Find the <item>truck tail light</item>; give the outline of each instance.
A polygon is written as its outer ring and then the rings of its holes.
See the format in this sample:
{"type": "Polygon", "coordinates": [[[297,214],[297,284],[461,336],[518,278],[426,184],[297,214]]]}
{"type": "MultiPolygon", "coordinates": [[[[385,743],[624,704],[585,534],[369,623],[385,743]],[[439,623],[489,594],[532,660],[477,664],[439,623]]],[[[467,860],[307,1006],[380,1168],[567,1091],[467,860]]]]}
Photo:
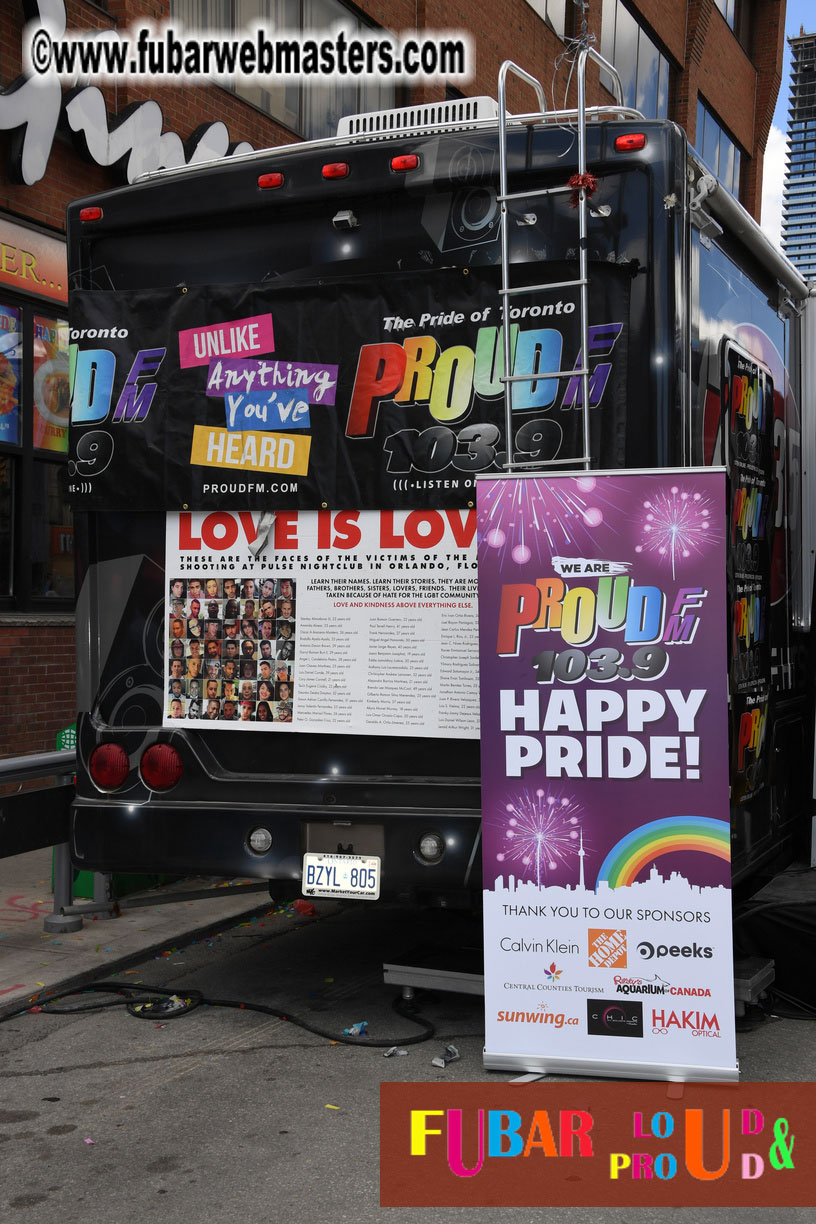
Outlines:
{"type": "Polygon", "coordinates": [[[154,790],[169,790],[180,780],[183,770],[182,760],[178,751],[169,744],[154,744],[146,750],[141,759],[141,771],[142,777],[147,786],[154,790]]]}
{"type": "Polygon", "coordinates": [[[341,162],[325,164],[322,168],[322,175],[324,179],[337,179],[347,177],[349,173],[349,164],[341,162]]]}
{"type": "Polygon", "coordinates": [[[103,211],[101,207],[97,206],[90,206],[80,209],[80,221],[85,222],[95,221],[101,219],[103,215],[103,211]]]}
{"type": "Polygon", "coordinates": [[[615,147],[617,151],[637,151],[643,149],[646,144],[646,134],[642,133],[632,132],[616,137],[615,142],[615,147]]]}
{"type": "Polygon", "coordinates": [[[111,791],[121,787],[128,777],[130,770],[129,758],[123,747],[116,743],[106,743],[95,748],[91,754],[89,761],[89,770],[91,777],[97,786],[102,790],[111,791]]]}
{"type": "Polygon", "coordinates": [[[419,164],[419,157],[415,154],[404,154],[396,156],[391,159],[391,170],[397,172],[406,172],[417,168],[419,164]]]}
{"type": "Polygon", "coordinates": [[[268,172],[259,176],[257,182],[258,187],[262,189],[275,189],[283,185],[284,177],[282,173],[278,172],[268,172]]]}

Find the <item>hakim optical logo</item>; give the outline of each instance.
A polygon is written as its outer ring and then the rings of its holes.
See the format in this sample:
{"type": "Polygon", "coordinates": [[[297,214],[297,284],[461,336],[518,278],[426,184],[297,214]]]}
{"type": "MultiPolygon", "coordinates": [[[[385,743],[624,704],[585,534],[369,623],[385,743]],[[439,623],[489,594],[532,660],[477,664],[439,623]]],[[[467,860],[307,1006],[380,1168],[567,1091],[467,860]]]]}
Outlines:
{"type": "Polygon", "coordinates": [[[620,1000],[591,999],[587,1001],[587,1031],[589,1035],[639,1038],[643,1038],[643,1025],[642,1002],[633,1000],[620,1000]]]}

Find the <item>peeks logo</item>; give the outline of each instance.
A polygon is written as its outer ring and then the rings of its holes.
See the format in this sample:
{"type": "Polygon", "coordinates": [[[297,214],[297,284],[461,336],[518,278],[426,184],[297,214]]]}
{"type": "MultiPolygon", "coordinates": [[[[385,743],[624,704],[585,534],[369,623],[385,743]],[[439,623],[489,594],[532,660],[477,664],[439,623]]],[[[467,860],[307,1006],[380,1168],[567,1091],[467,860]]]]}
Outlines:
{"type": "Polygon", "coordinates": [[[647,941],[643,941],[637,945],[640,956],[647,960],[655,958],[678,958],[711,959],[713,955],[712,947],[699,945],[695,942],[690,945],[679,946],[675,945],[654,945],[647,941]]]}
{"type": "Polygon", "coordinates": [[[588,929],[588,963],[591,968],[627,968],[627,954],[626,931],[619,929],[588,929]]]}
{"type": "Polygon", "coordinates": [[[638,1038],[643,1038],[643,1026],[642,1003],[638,1001],[591,999],[587,1001],[587,1030],[589,1035],[595,1035],[638,1038]]]}

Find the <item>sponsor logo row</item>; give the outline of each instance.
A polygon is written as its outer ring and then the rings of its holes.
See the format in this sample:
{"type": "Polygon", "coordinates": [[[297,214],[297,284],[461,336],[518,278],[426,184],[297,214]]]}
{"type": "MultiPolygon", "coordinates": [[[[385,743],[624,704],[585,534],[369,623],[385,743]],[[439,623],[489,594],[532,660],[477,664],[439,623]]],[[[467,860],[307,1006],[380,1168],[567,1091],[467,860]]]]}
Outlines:
{"type": "MultiPolygon", "coordinates": [[[[589,1036],[644,1038],[644,1005],[640,1000],[611,999],[587,999],[586,1031],[589,1036]]],[[[647,1013],[645,1022],[652,1036],[669,1036],[680,1033],[694,1037],[716,1039],[721,1037],[717,1013],[696,1009],[668,1008],[651,1008],[651,1024],[647,1013]]],[[[579,1018],[562,1012],[550,1011],[547,1004],[541,1002],[536,1010],[498,1010],[496,1018],[499,1023],[546,1026],[555,1029],[579,1026],[579,1018]]]]}
{"type": "MultiPolygon", "coordinates": [[[[628,967],[628,942],[626,929],[590,928],[588,932],[587,964],[589,968],[607,969],[628,967]]],[[[714,954],[714,948],[693,941],[685,944],[656,943],[641,939],[636,946],[637,955],[642,961],[663,960],[711,960],[714,954]]],[[[561,955],[577,955],[581,952],[578,943],[565,943],[553,938],[542,942],[514,938],[506,936],[500,940],[499,947],[505,952],[529,954],[538,953],[561,955]]]]}

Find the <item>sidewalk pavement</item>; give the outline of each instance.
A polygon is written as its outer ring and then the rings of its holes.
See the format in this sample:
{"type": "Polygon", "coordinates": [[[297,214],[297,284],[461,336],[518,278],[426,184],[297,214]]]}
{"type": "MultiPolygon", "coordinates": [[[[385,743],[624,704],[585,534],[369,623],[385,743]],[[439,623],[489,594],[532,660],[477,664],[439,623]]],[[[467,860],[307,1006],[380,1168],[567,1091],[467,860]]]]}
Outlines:
{"type": "MultiPolygon", "coordinates": [[[[188,878],[127,897],[149,899],[149,905],[123,909],[119,917],[84,914],[82,929],[69,933],[49,934],[44,931],[43,919],[53,911],[51,876],[52,852],[50,848],[0,859],[0,1015],[14,1010],[44,991],[82,984],[102,975],[110,978],[150,955],[169,956],[183,942],[188,944],[240,919],[275,908],[264,882],[188,878]],[[162,899],[204,889],[212,893],[205,898],[170,902],[162,899]],[[255,890],[230,892],[227,883],[255,884],[255,890]]],[[[77,905],[88,903],[82,898],[76,898],[77,905]]]]}

